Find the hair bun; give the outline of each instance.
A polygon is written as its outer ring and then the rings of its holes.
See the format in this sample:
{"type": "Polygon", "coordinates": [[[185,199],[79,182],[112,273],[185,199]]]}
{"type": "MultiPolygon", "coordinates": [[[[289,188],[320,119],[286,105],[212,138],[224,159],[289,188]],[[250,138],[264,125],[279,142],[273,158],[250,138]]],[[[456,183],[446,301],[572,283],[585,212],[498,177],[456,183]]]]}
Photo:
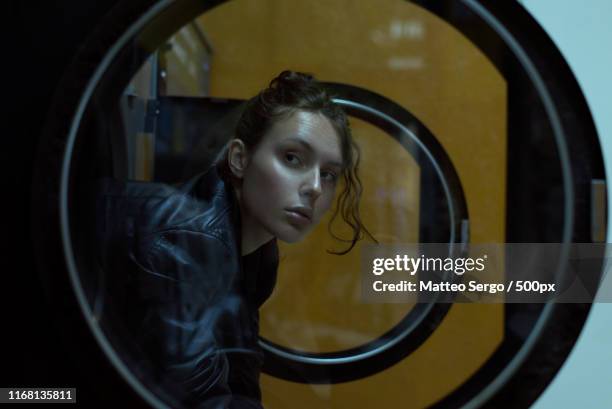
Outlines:
{"type": "Polygon", "coordinates": [[[288,87],[290,88],[303,86],[314,81],[314,76],[310,74],[287,70],[285,70],[270,82],[270,88],[288,87]]]}

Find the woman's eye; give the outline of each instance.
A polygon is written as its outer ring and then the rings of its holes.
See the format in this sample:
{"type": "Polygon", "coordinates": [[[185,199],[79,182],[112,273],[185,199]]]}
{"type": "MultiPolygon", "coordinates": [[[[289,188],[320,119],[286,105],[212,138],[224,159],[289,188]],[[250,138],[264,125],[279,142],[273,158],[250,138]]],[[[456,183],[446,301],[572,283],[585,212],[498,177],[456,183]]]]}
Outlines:
{"type": "Polygon", "coordinates": [[[285,159],[287,163],[294,165],[299,165],[301,162],[300,158],[296,155],[292,153],[286,153],[285,155],[285,159]]]}
{"type": "Polygon", "coordinates": [[[337,175],[333,172],[324,171],[321,175],[323,178],[329,181],[334,182],[337,180],[337,175]]]}

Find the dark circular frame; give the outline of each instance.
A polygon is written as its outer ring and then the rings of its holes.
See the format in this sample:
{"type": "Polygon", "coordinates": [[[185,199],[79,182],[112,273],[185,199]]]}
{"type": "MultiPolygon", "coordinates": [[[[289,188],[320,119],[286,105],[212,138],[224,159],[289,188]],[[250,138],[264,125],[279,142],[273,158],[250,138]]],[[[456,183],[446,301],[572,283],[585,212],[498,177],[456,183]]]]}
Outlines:
{"type": "MultiPolygon", "coordinates": [[[[32,225],[41,228],[33,233],[39,269],[51,293],[63,295],[67,331],[100,346],[102,352],[89,356],[91,364],[108,371],[106,363],[110,360],[113,367],[141,398],[154,407],[166,407],[156,395],[134,375],[116,355],[94,317],[79,282],[76,254],[70,236],[70,216],[67,210],[72,155],[79,124],[91,96],[99,89],[101,79],[107,74],[114,76],[116,86],[134,73],[120,72],[121,60],[142,61],[157,45],[190,19],[223,2],[219,1],[163,0],[152,4],[145,1],[136,1],[118,5],[92,33],[61,82],[64,92],[56,95],[54,104],[50,111],[39,149],[33,184],[32,225]],[[67,277],[56,272],[68,271],[67,277]],[[81,311],[80,317],[73,311],[81,311]]],[[[589,242],[590,203],[587,186],[593,178],[605,179],[599,141],[587,104],[571,71],[549,37],[518,3],[468,0],[417,1],[415,3],[435,14],[453,26],[480,48],[506,78],[522,77],[533,86],[533,92],[549,122],[560,164],[559,186],[563,205],[559,219],[559,231],[544,237],[567,246],[572,242],[589,242]]],[[[506,306],[507,315],[526,314],[533,324],[526,339],[506,340],[481,370],[433,407],[506,407],[527,406],[537,398],[558,371],[577,339],[590,309],[590,304],[547,304],[506,306]],[[554,351],[550,350],[549,337],[559,337],[564,340],[554,351]],[[522,381],[526,377],[532,381],[526,390],[522,381]]],[[[520,241],[531,235],[515,232],[508,235],[509,241],[520,241]]],[[[563,271],[567,256],[558,259],[559,271],[563,271]]],[[[509,175],[510,191],[516,193],[511,180],[509,175]]]]}

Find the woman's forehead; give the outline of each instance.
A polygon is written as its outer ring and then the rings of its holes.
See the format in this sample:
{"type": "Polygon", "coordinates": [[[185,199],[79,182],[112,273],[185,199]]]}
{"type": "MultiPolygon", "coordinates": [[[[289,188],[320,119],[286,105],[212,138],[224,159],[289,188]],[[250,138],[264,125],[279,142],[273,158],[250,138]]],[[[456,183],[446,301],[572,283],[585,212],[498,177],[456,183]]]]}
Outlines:
{"type": "Polygon", "coordinates": [[[298,111],[275,122],[265,136],[270,143],[295,143],[316,154],[326,155],[332,161],[342,162],[342,157],[340,143],[340,137],[328,118],[322,114],[305,111],[298,111]]]}

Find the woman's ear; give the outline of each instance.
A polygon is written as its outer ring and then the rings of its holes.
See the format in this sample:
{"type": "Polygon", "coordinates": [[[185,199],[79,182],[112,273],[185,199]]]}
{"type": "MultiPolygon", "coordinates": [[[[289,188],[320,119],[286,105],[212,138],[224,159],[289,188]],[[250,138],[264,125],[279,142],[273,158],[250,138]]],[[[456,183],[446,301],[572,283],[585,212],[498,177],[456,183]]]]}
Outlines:
{"type": "Polygon", "coordinates": [[[248,154],[247,149],[244,143],[241,139],[235,138],[230,141],[228,149],[227,159],[230,170],[236,178],[243,178],[245,170],[248,165],[248,154]]]}

